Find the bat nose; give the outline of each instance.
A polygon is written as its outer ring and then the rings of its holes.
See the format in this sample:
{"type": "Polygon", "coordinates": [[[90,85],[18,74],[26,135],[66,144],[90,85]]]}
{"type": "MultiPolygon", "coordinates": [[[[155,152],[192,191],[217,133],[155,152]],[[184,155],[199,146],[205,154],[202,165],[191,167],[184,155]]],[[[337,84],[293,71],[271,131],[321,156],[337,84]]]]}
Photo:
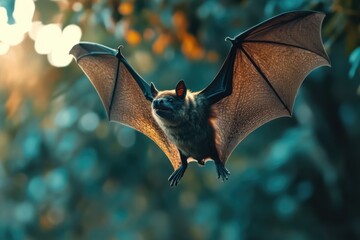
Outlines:
{"type": "Polygon", "coordinates": [[[157,99],[153,100],[153,103],[155,107],[163,104],[164,102],[164,100],[162,99],[157,99]]]}
{"type": "Polygon", "coordinates": [[[164,100],[162,99],[157,99],[153,100],[153,106],[156,108],[160,106],[164,103],[164,100]]]}

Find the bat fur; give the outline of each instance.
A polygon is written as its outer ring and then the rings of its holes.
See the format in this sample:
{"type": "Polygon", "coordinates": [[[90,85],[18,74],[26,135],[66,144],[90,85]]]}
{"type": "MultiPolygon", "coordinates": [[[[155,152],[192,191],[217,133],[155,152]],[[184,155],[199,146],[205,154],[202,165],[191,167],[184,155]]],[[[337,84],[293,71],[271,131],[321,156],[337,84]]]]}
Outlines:
{"type": "Polygon", "coordinates": [[[195,159],[200,165],[204,165],[206,159],[211,159],[215,161],[219,178],[221,177],[223,181],[228,178],[229,172],[220,161],[215,142],[215,134],[213,126],[210,120],[212,118],[211,107],[206,98],[198,93],[193,93],[187,89],[184,82],[180,80],[175,90],[157,91],[152,83],[151,87],[154,99],[152,102],[152,114],[158,124],[168,137],[176,146],[179,150],[182,157],[182,167],[186,168],[189,158],[195,159]]]}

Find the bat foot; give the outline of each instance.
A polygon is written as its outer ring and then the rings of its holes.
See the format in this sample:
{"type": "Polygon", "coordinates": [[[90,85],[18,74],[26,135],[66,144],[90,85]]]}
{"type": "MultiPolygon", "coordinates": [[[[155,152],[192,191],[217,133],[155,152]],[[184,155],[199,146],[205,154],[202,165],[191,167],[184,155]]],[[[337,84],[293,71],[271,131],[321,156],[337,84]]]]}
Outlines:
{"type": "Polygon", "coordinates": [[[173,172],[168,179],[169,183],[170,181],[170,186],[173,187],[173,186],[177,186],[180,180],[184,174],[187,167],[187,165],[181,165],[178,169],[173,172]]]}
{"type": "Polygon", "coordinates": [[[228,176],[230,175],[229,169],[228,171],[222,163],[216,163],[216,167],[218,176],[218,179],[220,179],[220,177],[223,182],[226,180],[228,180],[228,176]]]}

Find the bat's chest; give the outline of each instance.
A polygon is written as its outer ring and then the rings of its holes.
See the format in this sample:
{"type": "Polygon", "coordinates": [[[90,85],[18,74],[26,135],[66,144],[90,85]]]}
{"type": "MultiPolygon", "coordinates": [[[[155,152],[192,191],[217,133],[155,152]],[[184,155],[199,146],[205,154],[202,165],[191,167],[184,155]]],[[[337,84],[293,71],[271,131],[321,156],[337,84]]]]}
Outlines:
{"type": "Polygon", "coordinates": [[[214,136],[212,127],[208,124],[185,124],[184,126],[177,128],[169,129],[167,132],[168,136],[173,142],[181,151],[185,156],[193,158],[197,160],[201,160],[210,157],[211,153],[214,149],[214,136]]]}

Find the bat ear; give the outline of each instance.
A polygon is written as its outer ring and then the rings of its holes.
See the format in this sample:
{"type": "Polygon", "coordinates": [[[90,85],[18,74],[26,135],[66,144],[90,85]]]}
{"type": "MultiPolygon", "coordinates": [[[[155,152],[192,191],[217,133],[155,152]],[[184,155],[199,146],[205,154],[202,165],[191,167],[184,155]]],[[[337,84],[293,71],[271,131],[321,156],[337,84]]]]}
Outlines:
{"type": "Polygon", "coordinates": [[[183,80],[180,80],[177,85],[175,90],[176,92],[176,96],[181,98],[185,98],[187,90],[185,83],[183,80]]]}
{"type": "Polygon", "coordinates": [[[151,92],[153,97],[156,97],[158,93],[158,91],[153,83],[151,81],[150,86],[151,92]]]}

